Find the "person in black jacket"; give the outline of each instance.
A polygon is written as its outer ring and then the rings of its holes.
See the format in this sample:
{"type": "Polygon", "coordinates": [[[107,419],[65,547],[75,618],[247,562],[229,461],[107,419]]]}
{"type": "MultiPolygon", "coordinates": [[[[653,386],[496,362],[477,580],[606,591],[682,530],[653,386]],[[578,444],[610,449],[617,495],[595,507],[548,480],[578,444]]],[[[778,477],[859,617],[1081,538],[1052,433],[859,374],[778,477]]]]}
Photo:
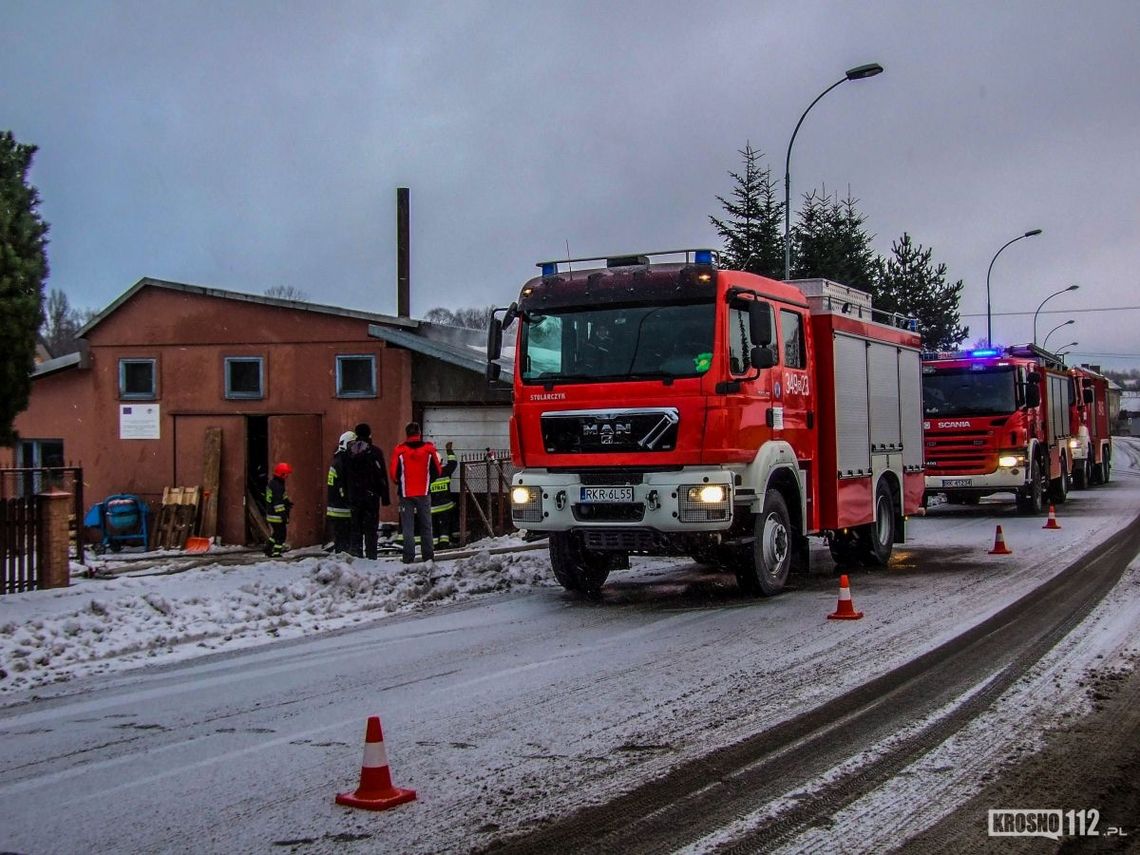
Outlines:
{"type": "Polygon", "coordinates": [[[375,559],[377,555],[377,548],[380,507],[389,505],[391,500],[386,467],[382,452],[371,443],[371,427],[365,422],[355,427],[356,440],[348,444],[348,457],[346,466],[348,494],[351,511],[350,554],[375,559]]]}

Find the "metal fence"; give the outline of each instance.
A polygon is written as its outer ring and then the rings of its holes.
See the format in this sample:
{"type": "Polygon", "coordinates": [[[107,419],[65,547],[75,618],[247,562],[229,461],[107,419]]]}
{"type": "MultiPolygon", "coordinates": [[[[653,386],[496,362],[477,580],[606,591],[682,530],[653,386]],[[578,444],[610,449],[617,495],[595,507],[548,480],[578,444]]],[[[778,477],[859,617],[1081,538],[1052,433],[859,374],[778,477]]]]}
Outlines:
{"type": "Polygon", "coordinates": [[[72,497],[72,508],[68,523],[73,546],[69,551],[78,563],[85,563],[84,526],[84,490],[82,467],[74,466],[57,467],[9,468],[0,469],[0,501],[18,498],[29,499],[41,493],[53,490],[68,492],[72,497]]]}
{"type": "Polygon", "coordinates": [[[38,550],[42,526],[42,502],[37,494],[29,497],[0,498],[0,594],[15,593],[37,589],[40,585],[38,550]]]}
{"type": "Polygon", "coordinates": [[[486,536],[499,536],[515,530],[510,515],[509,494],[511,479],[515,470],[508,450],[488,449],[485,453],[477,455],[463,455],[460,459],[458,482],[459,526],[461,544],[486,536]]]}

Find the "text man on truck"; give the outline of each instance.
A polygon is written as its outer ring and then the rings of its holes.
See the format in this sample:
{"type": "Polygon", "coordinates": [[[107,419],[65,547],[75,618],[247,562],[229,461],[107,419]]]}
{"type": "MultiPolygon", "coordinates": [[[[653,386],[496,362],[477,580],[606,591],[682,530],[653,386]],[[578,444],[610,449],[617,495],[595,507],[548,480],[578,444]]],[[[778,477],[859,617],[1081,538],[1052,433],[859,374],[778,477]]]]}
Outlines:
{"type": "Polygon", "coordinates": [[[793,563],[807,568],[807,535],[825,535],[836,559],[884,563],[904,536],[904,517],[918,509],[923,492],[919,338],[911,329],[872,320],[869,295],[823,279],[784,283],[745,272],[719,269],[713,250],[679,250],[683,263],[651,263],[648,255],[542,262],[541,275],[528,281],[501,323],[495,316],[489,336],[489,375],[497,376],[503,329],[517,320],[511,450],[518,470],[511,481],[512,520],[521,528],[548,533],[553,574],[570,591],[593,592],[633,554],[684,555],[730,567],[744,591],[772,596],[782,590],[793,563]]]}

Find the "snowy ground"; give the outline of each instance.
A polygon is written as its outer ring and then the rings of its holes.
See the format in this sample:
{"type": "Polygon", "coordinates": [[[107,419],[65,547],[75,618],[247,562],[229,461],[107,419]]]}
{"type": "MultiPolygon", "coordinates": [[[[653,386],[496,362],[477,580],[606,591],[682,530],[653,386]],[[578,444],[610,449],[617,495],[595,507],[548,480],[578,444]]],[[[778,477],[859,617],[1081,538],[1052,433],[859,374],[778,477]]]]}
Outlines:
{"type": "MultiPolygon", "coordinates": [[[[546,552],[516,536],[483,540],[465,557],[403,566],[398,556],[373,560],[327,555],[315,549],[312,557],[282,561],[249,557],[249,563],[205,563],[188,568],[181,554],[124,554],[114,559],[96,559],[94,565],[115,578],[86,578],[83,566],[73,566],[72,587],[0,596],[0,703],[11,693],[84,675],[105,673],[161,661],[174,661],[213,652],[265,644],[280,639],[331,631],[389,614],[410,612],[432,603],[455,602],[515,587],[553,585],[546,552]]],[[[218,555],[232,561],[236,552],[222,549],[218,555]]]]}
{"type": "MultiPolygon", "coordinates": [[[[0,759],[12,777],[0,783],[0,848],[43,849],[54,798],[85,818],[88,843],[133,839],[135,851],[176,851],[186,835],[202,834],[200,851],[254,851],[253,840],[320,839],[312,851],[455,851],[486,842],[490,823],[507,830],[606,797],[811,707],[934,647],[1007,606],[1134,520],[1140,510],[1140,442],[1120,441],[1112,485],[1073,494],[1059,512],[1062,530],[1043,532],[1041,518],[1018,517],[1005,502],[940,509],[909,524],[909,540],[886,571],[853,573],[853,598],[867,618],[851,623],[825,620],[837,602],[833,577],[814,578],[775,600],[746,601],[713,575],[685,560],[634,560],[632,570],[612,575],[601,604],[581,604],[553,584],[545,550],[512,538],[481,544],[477,553],[428,566],[311,556],[283,562],[226,555],[189,569],[178,559],[119,564],[115,579],[75,578],[72,588],[0,597],[0,699],[6,748],[0,759]],[[363,817],[331,805],[330,781],[345,787],[355,772],[363,716],[382,712],[402,785],[421,789],[420,801],[397,817],[363,817]],[[108,768],[134,803],[133,813],[100,822],[108,768]],[[170,672],[140,667],[257,646],[240,658],[212,656],[170,672]],[[154,790],[178,770],[178,816],[154,790]],[[147,735],[149,751],[131,756],[122,727],[147,735]],[[267,777],[304,783],[266,797],[257,787],[267,777]],[[1014,555],[989,557],[997,521],[1014,555]],[[361,685],[355,670],[361,660],[383,691],[361,685]],[[247,845],[210,829],[230,828],[237,818],[247,845]],[[148,773],[146,762],[161,751],[170,769],[148,773]],[[81,677],[115,671],[114,679],[82,682],[81,677]],[[276,639],[320,637],[291,648],[276,639]],[[82,751],[87,759],[76,767],[67,758],[82,751]]],[[[881,851],[951,811],[1003,763],[1036,748],[1043,730],[1087,711],[1089,672],[1133,668],[1140,653],[1140,567],[1135,562],[1102,604],[987,713],[884,787],[844,809],[831,829],[813,829],[789,844],[789,851],[881,851]]],[[[796,800],[794,791],[742,818],[738,833],[796,800]]],[[[887,746],[866,744],[848,763],[864,763],[887,746]]],[[[710,852],[719,840],[710,837],[688,851],[710,852]]],[[[82,835],[69,823],[68,838],[78,849],[82,835]]]]}

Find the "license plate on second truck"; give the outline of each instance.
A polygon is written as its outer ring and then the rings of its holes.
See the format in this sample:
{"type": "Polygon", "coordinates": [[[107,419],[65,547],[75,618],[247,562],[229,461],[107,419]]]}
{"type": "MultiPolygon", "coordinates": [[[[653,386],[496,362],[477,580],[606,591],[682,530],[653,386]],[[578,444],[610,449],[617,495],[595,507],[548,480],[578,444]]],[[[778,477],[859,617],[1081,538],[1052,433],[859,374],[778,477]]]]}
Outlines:
{"type": "Polygon", "coordinates": [[[972,479],[966,478],[964,479],[943,479],[942,486],[944,487],[951,488],[972,487],[972,479]]]}
{"type": "Polygon", "coordinates": [[[633,501],[633,487],[580,487],[580,503],[628,503],[633,501]]]}

